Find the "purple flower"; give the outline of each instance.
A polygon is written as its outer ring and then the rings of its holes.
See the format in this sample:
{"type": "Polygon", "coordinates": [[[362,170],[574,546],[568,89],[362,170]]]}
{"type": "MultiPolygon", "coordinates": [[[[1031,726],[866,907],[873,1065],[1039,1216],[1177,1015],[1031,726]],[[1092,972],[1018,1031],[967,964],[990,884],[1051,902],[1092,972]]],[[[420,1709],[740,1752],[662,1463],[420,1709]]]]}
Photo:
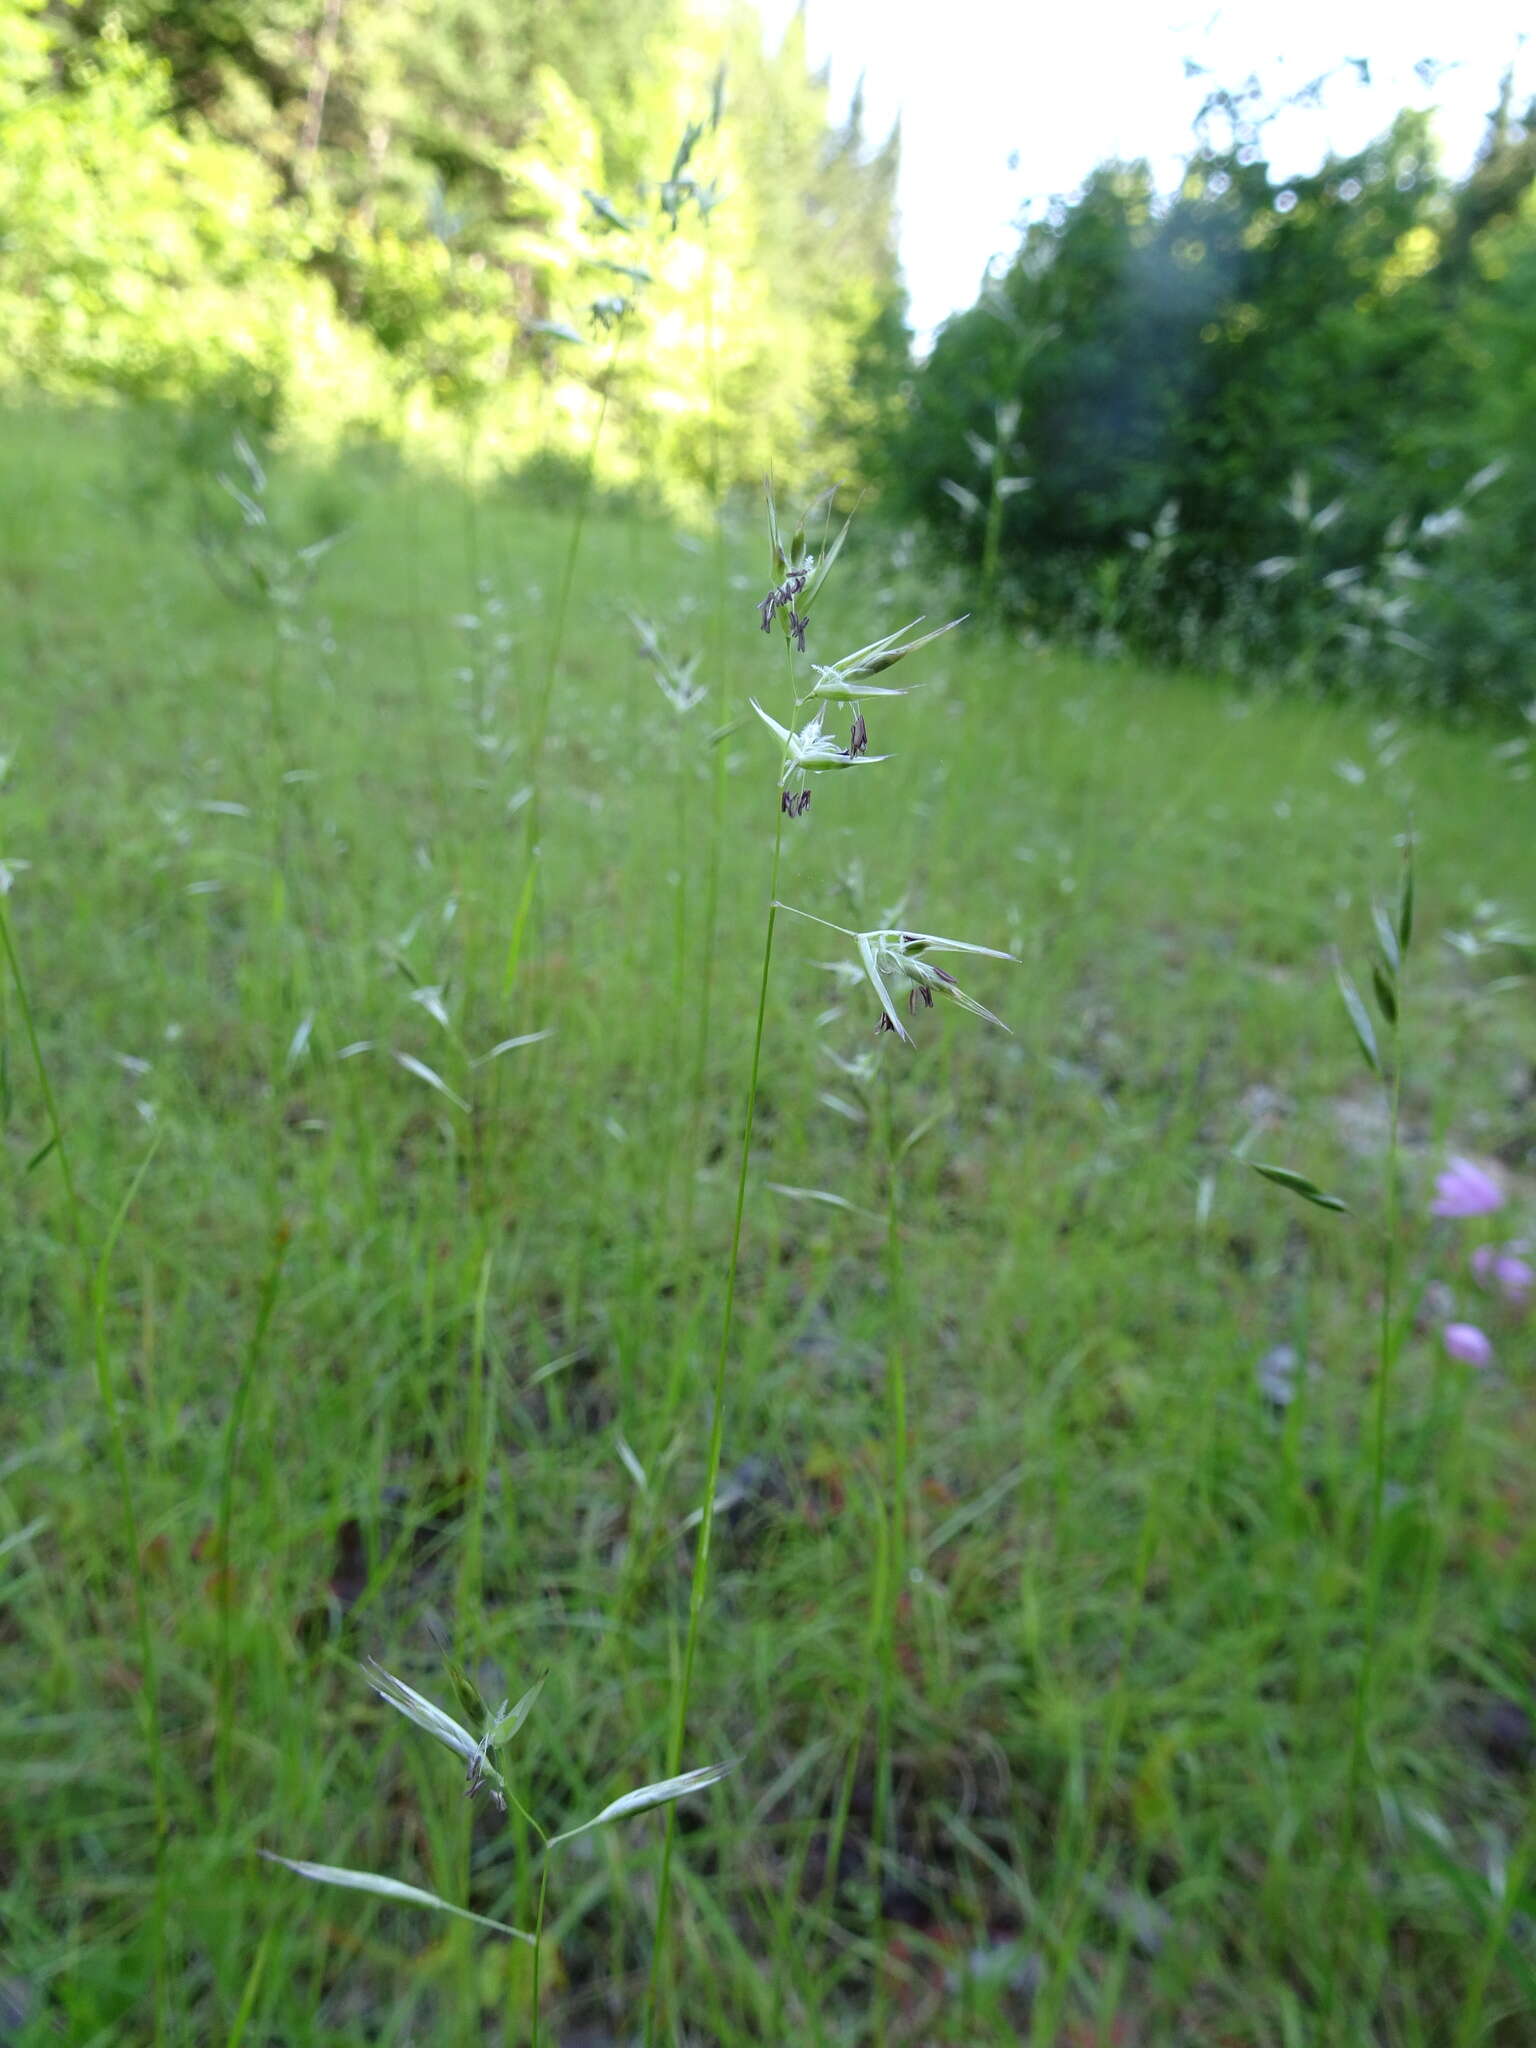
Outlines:
{"type": "Polygon", "coordinates": [[[1475,1249],[1471,1259],[1472,1271],[1481,1284],[1497,1288],[1507,1304],[1517,1310],[1525,1308],[1536,1283],[1536,1273],[1529,1262],[1520,1255],[1521,1248],[1513,1245],[1500,1246],[1486,1245],[1475,1249]]]}
{"type": "Polygon", "coordinates": [[[1442,1335],[1447,1353],[1454,1360],[1473,1367],[1486,1368],[1493,1363],[1493,1349],[1489,1339],[1482,1330],[1468,1323],[1455,1322],[1445,1325],[1442,1335]]]}
{"type": "Polygon", "coordinates": [[[1434,1216],[1456,1219],[1470,1218],[1494,1212],[1503,1205],[1504,1194],[1499,1182],[1489,1173],[1465,1158],[1453,1157],[1444,1172],[1437,1178],[1435,1198],[1430,1211],[1434,1216]]]}

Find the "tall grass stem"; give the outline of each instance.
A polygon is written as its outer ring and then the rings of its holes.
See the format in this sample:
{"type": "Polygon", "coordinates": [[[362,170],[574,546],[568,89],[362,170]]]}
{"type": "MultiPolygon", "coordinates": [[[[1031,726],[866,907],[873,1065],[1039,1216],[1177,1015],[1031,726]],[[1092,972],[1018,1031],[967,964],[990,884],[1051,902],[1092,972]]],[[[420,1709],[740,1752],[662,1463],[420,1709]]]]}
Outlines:
{"type": "MultiPolygon", "coordinates": [[[[688,1623],[667,1751],[667,1776],[680,1772],[702,1618],[708,1589],[716,1495],[722,1458],[727,1368],[734,1325],[735,1302],[777,913],[784,812],[777,804],[761,969],[720,1335],[713,1382],[710,1430],[690,1591],[688,1623]]],[[[665,1825],[657,1899],[645,2037],[647,2048],[654,2043],[669,1912],[677,1808],[669,1806],[665,1825]]],[[[793,653],[786,640],[792,702],[794,695],[793,653]]]]}
{"type": "Polygon", "coordinates": [[[524,811],[525,822],[523,840],[524,874],[503,977],[503,994],[509,997],[515,988],[524,947],[526,928],[536,894],[536,872],[542,814],[542,772],[554,692],[562,670],[571,601],[582,541],[594,493],[601,440],[608,414],[612,385],[628,323],[619,322],[602,380],[599,405],[588,447],[580,489],[563,560],[553,623],[533,715],[528,774],[531,793],[524,811]]]}
{"type": "Polygon", "coordinates": [[[241,1365],[227,1421],[220,1470],[215,1556],[219,1575],[219,1653],[216,1689],[215,1805],[222,1822],[229,1818],[230,1760],[234,1718],[232,1628],[234,1567],[231,1551],[235,1481],[244,1418],[276,1304],[290,1237],[287,1225],[280,1225],[274,1234],[271,1252],[258,1296],[256,1316],[241,1365]]]}
{"type": "MultiPolygon", "coordinates": [[[[908,1490],[908,1419],[904,1324],[904,1276],[900,1207],[900,1150],[897,1139],[895,1085],[890,1058],[886,1058],[882,1075],[886,1148],[886,1206],[887,1332],[885,1367],[887,1401],[888,1539],[886,1547],[885,1606],[880,1642],[880,1688],[877,1733],[871,1923],[877,1937],[881,1923],[885,1875],[896,1859],[893,1752],[901,1606],[907,1582],[908,1490]]],[[[887,1973],[876,1968],[875,2040],[886,2039],[889,2025],[887,1973]]]]}
{"type": "MultiPolygon", "coordinates": [[[[1389,1127],[1384,1169],[1381,1302],[1378,1329],[1378,1353],[1372,1431],[1371,1506],[1367,1554],[1366,1610],[1353,1711],[1347,1797],[1339,1881],[1353,1892],[1361,1845],[1361,1798],[1369,1773],[1369,1715],[1379,1653],[1385,1554],[1384,1536],[1387,1482],[1387,1450],[1391,1377],[1399,1342],[1394,1320],[1398,1257],[1400,1116],[1402,1068],[1402,1022],[1406,1009],[1406,957],[1398,972],[1395,1011],[1390,1023],[1391,1077],[1388,1089],[1389,1127]]],[[[1332,1920],[1324,2013],[1330,2039],[1342,2039],[1337,2023],[1346,1903],[1342,1898],[1332,1920]]]]}

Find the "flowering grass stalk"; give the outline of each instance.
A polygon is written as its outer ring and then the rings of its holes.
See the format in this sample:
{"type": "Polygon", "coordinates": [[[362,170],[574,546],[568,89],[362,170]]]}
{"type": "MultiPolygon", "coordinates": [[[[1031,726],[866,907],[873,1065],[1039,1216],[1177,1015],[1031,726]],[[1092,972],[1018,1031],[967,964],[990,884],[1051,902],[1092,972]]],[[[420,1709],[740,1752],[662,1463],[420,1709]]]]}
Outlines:
{"type": "MultiPolygon", "coordinates": [[[[532,794],[525,808],[523,844],[524,877],[510,935],[502,991],[509,997],[516,985],[528,921],[536,891],[544,758],[554,694],[561,672],[577,563],[596,486],[598,457],[622,352],[634,324],[632,299],[618,294],[605,294],[588,305],[593,326],[613,333],[607,363],[599,381],[600,400],[586,454],[580,488],[561,573],[552,632],[534,708],[528,775],[532,794]]],[[[670,176],[658,186],[658,204],[675,234],[682,211],[692,205],[706,224],[718,198],[714,190],[683,174],[684,168],[705,132],[703,125],[690,123],[675,155],[670,176]]],[[[634,226],[599,192],[583,193],[596,218],[607,226],[631,233],[634,226]]],[[[643,264],[609,265],[636,287],[650,282],[650,274],[643,264]]],[[[711,124],[718,127],[719,109],[711,124]]]]}
{"type": "MultiPolygon", "coordinates": [[[[960,621],[901,644],[906,626],[828,665],[812,664],[813,682],[803,689],[794,659],[805,652],[812,612],[845,543],[852,519],[844,524],[818,560],[805,537],[811,514],[827,506],[828,493],[785,541],[770,486],[767,499],[772,587],[756,608],[764,634],[779,626],[785,650],[791,717],[786,724],[752,698],[752,709],[779,744],[778,790],[762,957],[719,1341],[716,1353],[709,1435],[690,1589],[688,1621],[673,1711],[668,1768],[675,1770],[683,1748],[710,1575],[716,1497],[723,1454],[727,1369],[732,1343],[745,1209],[777,916],[785,906],[778,896],[785,819],[804,819],[812,800],[810,775],[876,766],[888,757],[870,755],[860,695],[899,696],[906,690],[866,683],[960,621]],[[828,701],[842,703],[852,711],[848,742],[842,746],[825,728],[828,701]]],[[[960,991],[955,977],[922,957],[928,951],[996,952],[922,933],[844,933],[853,939],[882,1007],[878,1026],[912,1042],[895,1009],[892,987],[930,1008],[936,991],[994,1022],[1000,1021],[960,991]]],[[[672,1884],[676,1817],[669,1816],[662,1847],[645,2037],[648,2047],[656,2041],[672,1884]]],[[[893,1379],[905,1447],[905,1387],[899,1369],[893,1379]]],[[[884,1691],[887,1715],[894,1688],[893,1619],[887,1629],[891,1683],[884,1691]]],[[[892,1577],[891,1601],[899,1598],[899,1578],[892,1577]]],[[[899,1498],[891,1512],[898,1523],[904,1512],[899,1498]]],[[[898,1492],[906,1490],[903,1462],[898,1492]]]]}
{"type": "MultiPolygon", "coordinates": [[[[713,1381],[710,1429],[690,1590],[688,1623],[668,1747],[668,1770],[676,1772],[684,1744],[700,1629],[708,1588],[716,1497],[723,1450],[726,1378],[732,1335],[744,1216],[778,904],[777,887],[781,859],[785,810],[782,804],[776,812],[764,940],[720,1335],[713,1381]]],[[[659,2008],[661,1960],[664,1955],[669,1913],[676,1816],[669,1812],[665,1826],[659,1878],[645,2038],[648,2046],[654,2041],[659,2008]]],[[[793,653],[788,654],[793,678],[793,653]]]]}

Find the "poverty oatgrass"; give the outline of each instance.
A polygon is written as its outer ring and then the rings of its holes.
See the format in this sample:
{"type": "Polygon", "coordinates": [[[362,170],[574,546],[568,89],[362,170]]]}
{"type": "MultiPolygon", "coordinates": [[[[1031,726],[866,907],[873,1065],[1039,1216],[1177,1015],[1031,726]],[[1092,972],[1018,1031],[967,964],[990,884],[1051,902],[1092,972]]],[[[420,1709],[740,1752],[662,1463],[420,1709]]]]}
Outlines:
{"type": "MultiPolygon", "coordinates": [[[[701,1626],[708,1593],[742,1241],[777,916],[785,819],[804,820],[812,800],[809,776],[878,765],[887,757],[870,754],[861,698],[905,696],[907,689],[869,682],[961,622],[957,619],[915,640],[903,640],[906,626],[827,665],[811,663],[814,680],[803,688],[795,657],[806,653],[812,614],[849,536],[852,515],[817,557],[809,547],[808,526],[817,511],[829,511],[831,492],[816,502],[785,543],[770,482],[766,495],[772,588],[757,608],[765,635],[778,623],[786,660],[790,723],[784,726],[753,699],[751,707],[781,746],[759,984],[710,1412],[709,1435],[691,1575],[688,1622],[672,1713],[668,1770],[676,1771],[685,1740],[701,1626]],[[846,747],[823,731],[826,702],[802,725],[805,708],[817,698],[846,704],[852,720],[846,747]]],[[[984,1017],[992,1015],[960,994],[952,976],[917,959],[926,947],[955,950],[958,944],[890,933],[856,938],[882,1006],[878,1025],[911,1042],[895,1013],[883,974],[932,1005],[932,988],[938,986],[984,1017]]],[[[646,2039],[655,2039],[670,1907],[676,1818],[669,1813],[662,1845],[646,2039]]],[[[899,1347],[891,1348],[886,1365],[892,1388],[892,1436],[895,1489],[889,1509],[893,1526],[904,1523],[905,1397],[900,1385],[899,1347]]],[[[892,1544],[891,1603],[901,1596],[900,1542],[892,1544]]],[[[877,1856],[887,1850],[888,1797],[875,1829],[877,1856]]],[[[894,1661],[894,1630],[886,1630],[888,1684],[894,1661]]],[[[888,1726],[878,1769],[888,1785],[888,1726]]],[[[1012,957],[989,948],[958,946],[960,950],[1012,957]]]]}
{"type": "Polygon", "coordinates": [[[500,1814],[512,1806],[537,1838],[542,1852],[533,1931],[528,1934],[383,1874],[263,1854],[306,1879],[443,1911],[526,1942],[531,1948],[530,2029],[534,2048],[540,2040],[542,2011],[540,1976],[551,1851],[592,1831],[710,1788],[731,1769],[728,1764],[700,1768],[637,1788],[609,1802],[593,1817],[550,1835],[518,1799],[510,1783],[511,1747],[538,1700],[543,1680],[528,1689],[514,1705],[509,1699],[491,1710],[461,1667],[450,1663],[450,1671],[459,1699],[481,1724],[478,1737],[396,1676],[373,1664],[366,1675],[378,1696],[457,1755],[465,1769],[465,1794],[472,1800],[483,1791],[500,1814]]]}
{"type": "MultiPolygon", "coordinates": [[[[654,1952],[657,1820],[618,1820],[556,1849],[539,1952],[542,2037],[632,2040],[653,1973],[687,2048],[776,2043],[1161,2043],[1522,2048],[1533,2018],[1531,1323],[1471,1255],[1522,1258],[1533,1212],[1528,790],[1497,736],[1063,655],[970,626],[924,647],[902,704],[860,700],[879,768],[791,776],[776,898],[866,939],[910,1056],[852,938],[781,911],[765,1018],[709,1569],[683,1757],[740,1761],[678,1814],[666,1950],[654,1952]],[[1400,1280],[1373,1567],[1385,1093],[1340,1025],[1331,947],[1367,920],[1384,847],[1412,816],[1419,868],[1398,1147],[1400,1280]],[[1347,1904],[1340,1868],[1371,1570],[1381,1586],[1347,1904]],[[1499,1182],[1498,1213],[1432,1217],[1436,1179],[1459,1157],[1499,1182]],[[1355,1218],[1278,1198],[1233,1153],[1301,1170],[1355,1218]],[[1008,950],[1022,966],[905,945],[928,929],[1008,950]],[[885,970],[883,952],[998,1010],[1013,1035],[966,1015],[946,984],[885,970]],[[1485,1331],[1492,1367],[1446,1356],[1448,1322],[1485,1331]]],[[[755,669],[755,510],[699,538],[591,501],[545,752],[538,914],[510,1001],[503,989],[531,724],[570,521],[481,478],[470,564],[461,483],[361,453],[322,473],[262,451],[268,519],[290,550],[345,531],[284,613],[282,737],[270,720],[273,609],[221,591],[188,533],[180,484],[141,491],[145,426],[27,411],[3,419],[0,580],[0,853],[16,960],[0,991],[0,1346],[8,1435],[0,1456],[0,2013],[22,2043],[528,2043],[534,1949],[409,1900],[302,1881],[258,1852],[373,1873],[530,1932],[546,1861],[531,1819],[459,1796],[438,1744],[357,1683],[370,1655],[428,1699],[435,1636],[494,1708],[502,1670],[548,1675],[503,1775],[550,1834],[669,1774],[722,1304],[784,748],[749,708],[851,741],[854,709],[793,698],[889,622],[965,611],[972,594],[923,588],[872,524],[854,530],[782,688],[755,669]],[[630,610],[672,651],[703,646],[711,703],[679,719],[634,658],[630,610]],[[689,789],[684,1141],[677,1143],[677,783],[689,789]],[[494,742],[477,723],[465,649],[484,665],[494,742]],[[657,1207],[667,1153],[688,1224],[657,1207]]],[[[476,1743],[485,1723],[446,1690],[442,1706],[476,1743]]]]}

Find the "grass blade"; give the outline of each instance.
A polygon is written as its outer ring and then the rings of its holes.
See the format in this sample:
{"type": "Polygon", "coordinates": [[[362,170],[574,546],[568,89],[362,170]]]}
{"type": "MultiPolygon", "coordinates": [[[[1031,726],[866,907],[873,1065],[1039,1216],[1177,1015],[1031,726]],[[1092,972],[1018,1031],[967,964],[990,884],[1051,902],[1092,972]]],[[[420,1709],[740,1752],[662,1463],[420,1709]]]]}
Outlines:
{"type": "Polygon", "coordinates": [[[603,1826],[675,1801],[718,1783],[735,1766],[732,1762],[702,1768],[644,1786],[613,1801],[593,1818],[551,1839],[551,1847],[603,1826]]]}
{"type": "Polygon", "coordinates": [[[1316,1206],[1340,1213],[1350,1213],[1348,1204],[1337,1196],[1326,1192],[1304,1175],[1278,1165],[1249,1161],[1251,1168],[1266,1179],[1316,1206]]]}
{"type": "Polygon", "coordinates": [[[261,1854],[265,1860],[278,1864],[311,1881],[364,1892],[397,1902],[417,1905],[446,1913],[532,1945],[534,1937],[503,1922],[455,1905],[424,1889],[374,1873],[292,1859],[264,1850],[261,1854]]]}
{"type": "Polygon", "coordinates": [[[1338,988],[1356,1038],[1366,1062],[1378,1077],[1382,1077],[1383,1071],[1374,1030],[1369,1014],[1358,990],[1341,965],[1336,965],[1335,972],[1338,988]]]}
{"type": "Polygon", "coordinates": [[[421,1079],[443,1095],[462,1111],[468,1113],[471,1106],[449,1086],[443,1077],[425,1063],[410,1053],[395,1051],[392,1056],[401,1067],[421,1079]]]}

